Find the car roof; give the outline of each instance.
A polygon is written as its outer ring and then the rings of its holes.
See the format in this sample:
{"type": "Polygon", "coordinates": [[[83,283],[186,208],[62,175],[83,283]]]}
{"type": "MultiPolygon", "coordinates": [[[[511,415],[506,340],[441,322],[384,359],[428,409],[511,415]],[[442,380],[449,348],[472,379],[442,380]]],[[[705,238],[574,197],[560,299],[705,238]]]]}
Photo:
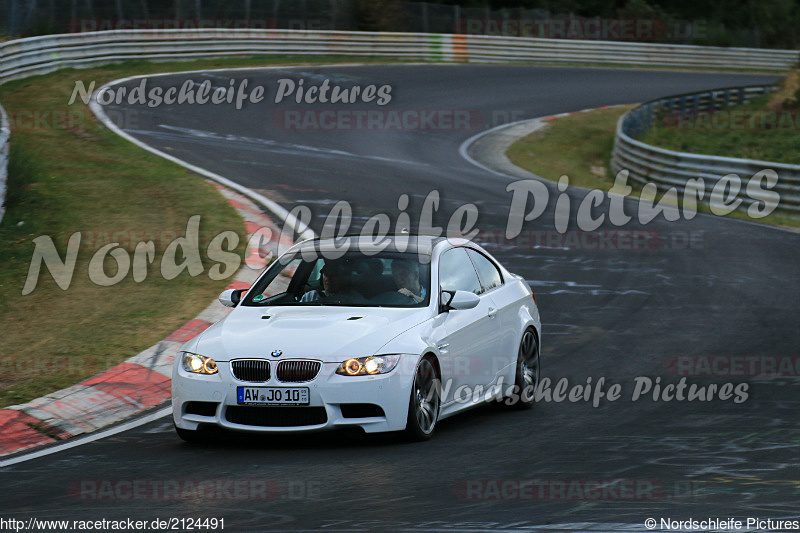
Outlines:
{"type": "MultiPolygon", "coordinates": [[[[291,247],[288,251],[294,252],[311,249],[319,252],[348,250],[357,251],[368,254],[372,254],[382,251],[411,253],[416,254],[431,255],[435,247],[443,242],[448,241],[447,237],[419,234],[403,234],[399,235],[389,235],[379,238],[371,236],[353,235],[331,238],[317,238],[305,240],[291,247]]],[[[461,244],[469,242],[463,239],[451,239],[449,242],[461,244]]]]}

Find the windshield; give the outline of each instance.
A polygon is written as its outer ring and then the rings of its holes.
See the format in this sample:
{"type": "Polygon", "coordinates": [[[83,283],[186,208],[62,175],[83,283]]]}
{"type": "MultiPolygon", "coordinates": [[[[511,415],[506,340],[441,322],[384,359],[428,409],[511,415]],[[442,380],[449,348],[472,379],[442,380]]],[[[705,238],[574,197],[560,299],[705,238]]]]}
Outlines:
{"type": "Polygon", "coordinates": [[[327,306],[426,307],[430,300],[430,263],[422,264],[418,253],[383,252],[368,256],[358,252],[349,252],[336,259],[327,259],[319,256],[308,258],[299,253],[291,257],[283,257],[270,267],[266,274],[248,291],[241,305],[248,306],[327,306]]]}

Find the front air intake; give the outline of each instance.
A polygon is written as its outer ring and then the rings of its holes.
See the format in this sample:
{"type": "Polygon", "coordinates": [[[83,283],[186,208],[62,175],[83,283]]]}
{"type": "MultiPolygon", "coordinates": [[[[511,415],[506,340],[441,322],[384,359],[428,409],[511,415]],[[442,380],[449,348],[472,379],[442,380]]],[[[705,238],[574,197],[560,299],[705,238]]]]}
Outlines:
{"type": "Polygon", "coordinates": [[[327,415],[324,407],[276,407],[228,406],[225,413],[226,420],[230,422],[249,426],[268,427],[295,427],[325,424],[327,420],[327,415]]]}

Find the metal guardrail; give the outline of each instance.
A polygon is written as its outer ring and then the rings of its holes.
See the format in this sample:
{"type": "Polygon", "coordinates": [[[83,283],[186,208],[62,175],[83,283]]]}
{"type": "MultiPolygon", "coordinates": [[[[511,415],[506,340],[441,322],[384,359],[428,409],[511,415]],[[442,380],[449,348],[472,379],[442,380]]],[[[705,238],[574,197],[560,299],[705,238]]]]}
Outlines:
{"type": "MultiPolygon", "coordinates": [[[[187,60],[226,56],[283,55],[376,55],[416,60],[493,62],[600,63],[613,65],[751,69],[756,70],[784,70],[799,61],[799,51],[738,48],[725,48],[662,44],[445,34],[246,29],[197,29],[193,30],[118,30],[84,33],[52,35],[15,40],[0,44],[0,83],[50,72],[67,67],[83,68],[128,60],[187,60]]],[[[3,133],[1,146],[7,147],[8,135],[3,133]]],[[[0,168],[5,176],[6,159],[1,159],[0,168]]]]}
{"type": "Polygon", "coordinates": [[[10,125],[4,109],[0,105],[0,223],[5,213],[5,200],[8,171],[7,171],[10,147],[10,125]]]}
{"type": "Polygon", "coordinates": [[[663,98],[645,103],[627,112],[618,120],[610,167],[615,175],[622,170],[629,170],[629,179],[641,185],[653,183],[661,193],[673,187],[682,195],[686,192],[687,180],[702,178],[705,192],[702,202],[708,204],[712,197],[720,200],[719,192],[712,196],[715,186],[725,175],[736,174],[742,181],[742,186],[737,195],[742,201],[738,209],[745,210],[761,199],[755,187],[748,190],[751,178],[766,169],[773,169],[778,175],[778,182],[771,190],[781,195],[778,209],[800,212],[800,166],[773,162],[671,151],[644,143],[635,139],[649,130],[657,118],[666,115],[680,116],[687,112],[720,109],[733,104],[741,104],[774,90],[775,86],[754,86],[702,92],[663,98]]]}
{"type": "Polygon", "coordinates": [[[800,51],[710,47],[601,41],[548,39],[475,35],[246,29],[200,29],[196,30],[119,30],[74,34],[66,34],[27,38],[0,44],[0,82],[22,76],[44,73],[65,66],[81,67],[128,59],[195,59],[200,57],[271,54],[335,55],[381,55],[412,59],[455,61],[603,63],[607,64],[766,70],[780,70],[788,68],[800,60],[800,51]]]}
{"type": "Polygon", "coordinates": [[[526,38],[468,35],[467,39],[468,57],[469,61],[536,61],[578,63],[600,63],[613,65],[748,69],[757,70],[785,70],[797,63],[800,56],[799,51],[712,47],[644,43],[526,38]]]}

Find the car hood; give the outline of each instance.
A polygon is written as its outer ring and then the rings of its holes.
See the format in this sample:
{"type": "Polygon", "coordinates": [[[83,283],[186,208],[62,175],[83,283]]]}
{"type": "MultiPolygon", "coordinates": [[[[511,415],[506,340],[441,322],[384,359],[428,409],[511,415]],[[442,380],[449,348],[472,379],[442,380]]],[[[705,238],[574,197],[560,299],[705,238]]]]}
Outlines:
{"type": "Polygon", "coordinates": [[[277,360],[291,358],[311,358],[329,362],[339,362],[350,357],[360,357],[372,355],[393,338],[426,320],[431,315],[428,309],[309,307],[298,308],[282,307],[266,308],[262,307],[238,307],[225,318],[202,333],[198,340],[196,351],[221,361],[244,357],[268,358],[277,360]],[[282,353],[277,356],[271,355],[278,351],[282,353]]]}

